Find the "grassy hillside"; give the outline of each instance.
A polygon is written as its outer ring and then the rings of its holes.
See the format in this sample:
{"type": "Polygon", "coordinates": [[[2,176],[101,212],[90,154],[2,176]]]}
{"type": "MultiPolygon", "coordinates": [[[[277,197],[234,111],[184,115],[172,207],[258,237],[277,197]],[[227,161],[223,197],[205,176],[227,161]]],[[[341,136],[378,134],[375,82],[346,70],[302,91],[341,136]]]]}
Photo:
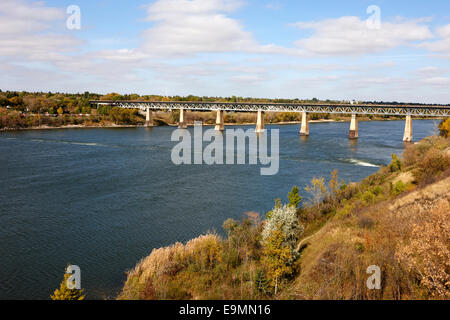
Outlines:
{"type": "Polygon", "coordinates": [[[262,220],[257,213],[249,213],[240,221],[228,220],[223,224],[228,237],[223,238],[215,234],[203,235],[184,244],[178,243],[169,247],[156,249],[130,271],[119,299],[423,299],[450,298],[450,138],[430,137],[407,147],[401,159],[393,155],[392,163],[359,183],[347,183],[339,179],[337,170],[332,172],[328,182],[323,177],[316,178],[301,193],[296,187],[290,192],[286,206],[278,198],[273,209],[262,220]],[[366,284],[367,266],[378,265],[382,274],[381,290],[368,290],[366,284]],[[306,195],[304,200],[299,193],[306,195]]]}

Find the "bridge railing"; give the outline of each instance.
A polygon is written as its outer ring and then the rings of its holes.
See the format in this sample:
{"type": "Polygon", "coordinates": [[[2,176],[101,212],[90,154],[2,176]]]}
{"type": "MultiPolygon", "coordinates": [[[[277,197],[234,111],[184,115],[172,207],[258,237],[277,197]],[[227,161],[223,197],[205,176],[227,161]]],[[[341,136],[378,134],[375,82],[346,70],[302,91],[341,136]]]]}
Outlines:
{"type": "Polygon", "coordinates": [[[308,104],[276,103],[233,103],[211,102],[169,102],[165,101],[161,102],[141,101],[105,101],[99,100],[97,101],[90,101],[91,104],[98,105],[108,105],[117,106],[122,108],[141,109],[146,110],[147,108],[155,110],[174,110],[179,109],[201,111],[215,111],[219,110],[241,112],[255,112],[259,111],[268,112],[295,112],[318,113],[343,114],[404,115],[435,117],[446,117],[450,116],[450,106],[435,106],[413,105],[401,106],[395,105],[362,105],[340,104],[308,104]]]}

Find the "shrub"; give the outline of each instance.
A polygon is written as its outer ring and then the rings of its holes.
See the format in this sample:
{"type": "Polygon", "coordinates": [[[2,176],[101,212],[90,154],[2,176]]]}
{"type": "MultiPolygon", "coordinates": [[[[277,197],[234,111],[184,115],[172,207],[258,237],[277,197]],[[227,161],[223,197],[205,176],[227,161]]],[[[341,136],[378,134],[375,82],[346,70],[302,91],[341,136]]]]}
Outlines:
{"type": "Polygon", "coordinates": [[[423,216],[419,223],[413,225],[410,242],[399,246],[396,256],[399,261],[404,263],[410,272],[414,272],[420,280],[421,284],[430,290],[432,296],[443,298],[450,298],[450,277],[449,273],[450,267],[450,253],[448,241],[450,237],[450,207],[448,202],[444,200],[441,204],[423,216]]]}
{"type": "Polygon", "coordinates": [[[371,203],[375,202],[376,197],[374,193],[371,192],[373,191],[368,190],[364,192],[362,196],[363,201],[367,204],[371,204],[371,203]]]}
{"type": "Polygon", "coordinates": [[[362,253],[365,249],[365,248],[364,244],[360,242],[356,242],[355,245],[355,249],[360,253],[362,253]]]}
{"type": "Polygon", "coordinates": [[[390,165],[389,166],[391,172],[396,172],[401,170],[402,164],[401,166],[401,161],[399,160],[397,155],[396,154],[392,154],[392,161],[390,165]]]}
{"type": "Polygon", "coordinates": [[[429,180],[443,172],[450,166],[450,159],[446,156],[439,150],[432,148],[426,154],[422,161],[419,162],[417,168],[413,173],[415,178],[418,183],[426,184],[429,180]]]}
{"type": "Polygon", "coordinates": [[[374,220],[371,217],[367,216],[361,216],[358,220],[358,226],[361,228],[368,229],[372,228],[374,224],[374,220]]]}
{"type": "Polygon", "coordinates": [[[356,207],[355,203],[350,202],[346,202],[345,205],[337,210],[337,217],[341,219],[343,219],[348,216],[350,215],[355,211],[356,207]]]}
{"type": "Polygon", "coordinates": [[[383,193],[383,190],[381,186],[374,186],[376,187],[372,188],[372,192],[377,196],[383,193]]]}
{"type": "Polygon", "coordinates": [[[223,255],[225,256],[224,261],[228,261],[226,265],[230,265],[235,268],[241,261],[245,261],[252,258],[258,258],[259,250],[261,245],[260,241],[261,237],[260,235],[261,227],[260,219],[258,213],[251,212],[246,214],[246,217],[240,222],[230,219],[226,220],[223,226],[228,235],[228,239],[224,243],[223,255]]]}
{"type": "Polygon", "coordinates": [[[406,148],[403,154],[403,159],[404,163],[408,166],[412,165],[419,164],[432,149],[436,150],[441,151],[448,147],[449,143],[448,139],[442,137],[435,136],[429,137],[424,139],[417,144],[409,145],[406,148]]]}
{"type": "Polygon", "coordinates": [[[391,191],[392,195],[396,196],[404,192],[406,188],[406,185],[400,180],[396,182],[396,184],[391,187],[391,191]]]}
{"type": "Polygon", "coordinates": [[[336,205],[332,203],[327,202],[320,205],[320,211],[321,215],[326,215],[331,213],[335,213],[336,211],[336,205]]]}

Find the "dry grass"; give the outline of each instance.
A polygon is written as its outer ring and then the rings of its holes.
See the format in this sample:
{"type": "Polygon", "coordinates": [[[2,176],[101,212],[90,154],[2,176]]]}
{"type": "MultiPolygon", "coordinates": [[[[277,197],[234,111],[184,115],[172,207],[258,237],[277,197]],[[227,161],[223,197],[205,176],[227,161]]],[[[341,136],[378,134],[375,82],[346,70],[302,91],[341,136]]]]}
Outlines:
{"type": "Polygon", "coordinates": [[[190,264],[198,271],[212,269],[216,261],[220,259],[219,255],[220,249],[220,241],[216,235],[208,234],[191,240],[185,245],[178,243],[171,246],[152,250],[151,254],[138,263],[134,269],[129,272],[123,291],[120,297],[122,299],[140,299],[143,290],[150,282],[155,292],[155,296],[149,298],[156,298],[167,299],[170,295],[168,288],[168,282],[170,277],[174,276],[190,264]]]}
{"type": "Polygon", "coordinates": [[[284,298],[317,299],[395,299],[448,298],[450,259],[449,247],[450,231],[449,225],[450,177],[436,183],[410,193],[392,203],[384,202],[366,209],[359,213],[349,215],[343,219],[337,216],[326,224],[317,234],[309,247],[303,251],[300,276],[296,279],[291,289],[286,292],[284,298]],[[366,270],[369,265],[379,265],[382,271],[382,290],[368,290],[365,283],[368,277],[366,270]],[[371,223],[361,223],[370,217],[371,223]]]}

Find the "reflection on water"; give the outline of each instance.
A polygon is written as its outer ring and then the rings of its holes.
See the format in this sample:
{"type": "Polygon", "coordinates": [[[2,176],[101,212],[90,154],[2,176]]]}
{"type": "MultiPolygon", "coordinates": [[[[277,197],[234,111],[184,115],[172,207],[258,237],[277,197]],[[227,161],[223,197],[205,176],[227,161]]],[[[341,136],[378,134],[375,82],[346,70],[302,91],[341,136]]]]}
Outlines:
{"type": "Polygon", "coordinates": [[[310,136],[300,136],[301,143],[302,142],[307,142],[309,137],[310,136]]]}
{"type": "MultiPolygon", "coordinates": [[[[174,166],[170,160],[171,149],[178,142],[171,142],[171,132],[176,129],[168,127],[109,129],[77,129],[12,132],[0,134],[0,265],[0,299],[36,298],[45,299],[58,286],[67,262],[81,266],[82,284],[91,298],[103,298],[116,294],[125,278],[124,272],[131,268],[154,248],[190,239],[210,230],[221,231],[222,222],[228,218],[239,218],[247,211],[256,211],[263,214],[272,208],[274,198],[280,198],[287,202],[286,195],[294,184],[302,188],[315,176],[328,176],[333,169],[339,169],[341,179],[357,181],[378,170],[378,166],[388,164],[392,153],[401,153],[404,147],[402,140],[405,121],[387,122],[359,122],[359,140],[348,140],[348,123],[310,123],[310,137],[299,137],[299,125],[267,126],[265,130],[280,129],[280,170],[276,176],[260,176],[260,166],[240,165],[196,165],[174,166]]],[[[433,121],[413,121],[415,141],[430,134],[433,129],[433,121]]]]}
{"type": "Polygon", "coordinates": [[[351,139],[347,140],[349,141],[349,148],[352,153],[356,153],[357,151],[358,143],[358,139],[351,139]]]}

